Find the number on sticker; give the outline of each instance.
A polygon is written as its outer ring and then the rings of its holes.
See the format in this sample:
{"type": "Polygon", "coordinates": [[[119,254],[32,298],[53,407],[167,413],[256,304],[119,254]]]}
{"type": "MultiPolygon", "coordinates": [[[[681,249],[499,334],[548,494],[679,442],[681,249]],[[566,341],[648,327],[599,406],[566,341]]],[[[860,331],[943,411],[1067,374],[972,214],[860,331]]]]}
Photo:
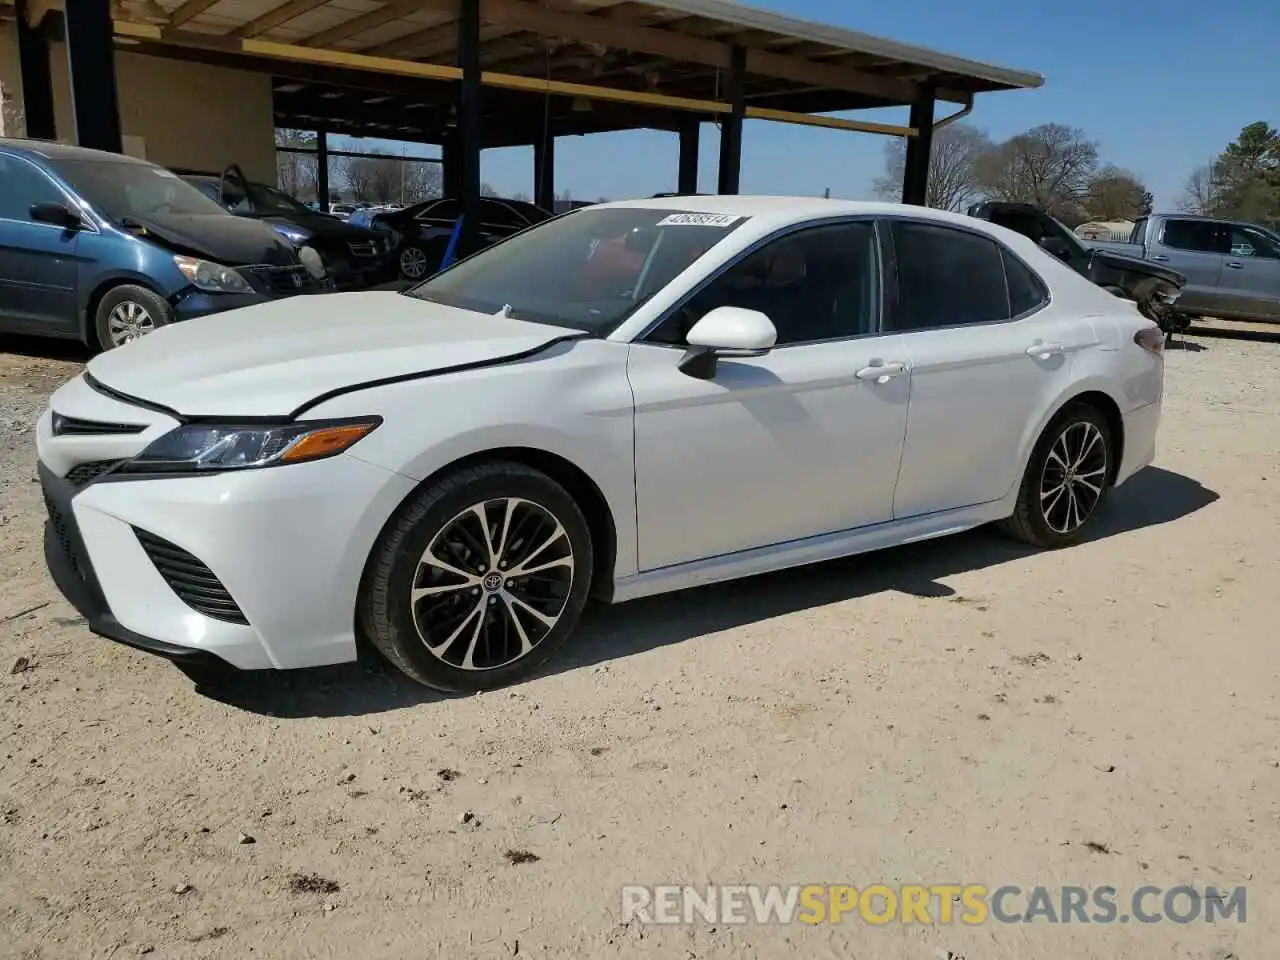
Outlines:
{"type": "Polygon", "coordinates": [[[741,218],[737,216],[709,213],[676,213],[659,220],[656,227],[682,225],[720,227],[729,227],[741,218]]]}

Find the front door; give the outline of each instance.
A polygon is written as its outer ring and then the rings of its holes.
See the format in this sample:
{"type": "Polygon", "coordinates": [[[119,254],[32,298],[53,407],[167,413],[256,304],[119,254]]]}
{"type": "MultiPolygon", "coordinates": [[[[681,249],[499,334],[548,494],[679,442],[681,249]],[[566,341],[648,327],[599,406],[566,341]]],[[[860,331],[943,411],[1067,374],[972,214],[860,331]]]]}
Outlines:
{"type": "Polygon", "coordinates": [[[1149,259],[1167,266],[1183,274],[1188,279],[1177,302],[1178,309],[1193,313],[1211,313],[1222,306],[1219,289],[1219,283],[1228,250],[1227,230],[1223,224],[1203,220],[1171,218],[1165,220],[1159,231],[1159,235],[1149,238],[1147,253],[1149,259]]]}
{"type": "Polygon", "coordinates": [[[69,202],[64,193],[43,171],[25,159],[0,153],[0,313],[11,325],[36,331],[78,331],[77,283],[79,271],[77,252],[79,233],[57,225],[33,221],[30,216],[31,205],[41,202],[69,202]]]}
{"type": "Polygon", "coordinates": [[[902,337],[878,334],[881,294],[876,225],[866,219],[810,228],[772,241],[744,257],[705,286],[650,335],[630,348],[628,371],[634,397],[639,566],[641,571],[888,521],[906,422],[910,375],[902,355],[902,337]],[[699,316],[722,304],[766,312],[778,330],[777,346],[765,357],[720,359],[713,379],[697,379],[678,370],[686,333],[699,316]]]}
{"type": "Polygon", "coordinates": [[[894,498],[893,518],[902,519],[999,500],[1017,483],[1028,426],[1067,385],[1074,353],[1098,341],[1090,327],[1074,317],[1056,315],[1043,282],[1017,257],[985,235],[934,223],[897,219],[891,225],[900,294],[893,325],[901,331],[911,372],[911,397],[901,468],[894,498]]]}

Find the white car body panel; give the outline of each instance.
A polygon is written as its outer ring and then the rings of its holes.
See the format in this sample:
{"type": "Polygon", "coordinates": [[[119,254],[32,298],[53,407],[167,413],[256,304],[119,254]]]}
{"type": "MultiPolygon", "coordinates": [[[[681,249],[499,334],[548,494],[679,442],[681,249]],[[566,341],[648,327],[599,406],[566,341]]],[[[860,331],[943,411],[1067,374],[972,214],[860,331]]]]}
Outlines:
{"type": "Polygon", "coordinates": [[[285,416],[325,391],[416,374],[425,369],[447,369],[523,354],[574,332],[567,329],[494,316],[481,318],[466,311],[407,298],[393,292],[375,291],[286,298],[165,327],[148,336],[93,358],[87,371],[106,386],[186,414],[229,416],[285,416]]]}
{"type": "Polygon", "coordinates": [[[1033,446],[1052,416],[1074,397],[1096,392],[1112,399],[1124,425],[1119,483],[1152,461],[1160,413],[1164,363],[1132,342],[1135,332],[1150,325],[1129,305],[1090,284],[1019,235],[967,217],[918,208],[791,198],[687,197],[608,205],[714,212],[751,217],[604,338],[586,338],[570,329],[457,310],[389,293],[353,293],[287,300],[177,325],[94,359],[88,371],[108,392],[78,377],[53,394],[49,408],[64,416],[143,426],[139,434],[54,437],[47,411],[37,429],[38,458],[58,478],[79,464],[132,457],[187,416],[336,418],[380,416],[382,424],[343,455],[317,462],[239,472],[92,483],[75,495],[71,507],[115,619],[130,632],[188,649],[207,650],[242,668],[285,668],[341,662],[355,656],[354,611],[363,570],[381,530],[419,484],[462,460],[510,449],[565,461],[589,481],[607,508],[615,538],[610,596],[618,601],[949,534],[1010,515],[1033,446]],[[1051,304],[1021,320],[778,347],[762,357],[721,359],[714,380],[693,379],[677,370],[682,349],[636,342],[674,303],[738,254],[782,228],[833,217],[908,216],[958,224],[994,237],[1031,265],[1051,289],[1051,304]],[[131,532],[136,526],[188,550],[215,571],[246,615],[248,625],[209,620],[172,594],[131,532]],[[903,373],[880,382],[855,375],[875,362],[903,363],[903,373]],[[1062,346],[1044,359],[1026,352],[1037,342],[1062,346]]]}

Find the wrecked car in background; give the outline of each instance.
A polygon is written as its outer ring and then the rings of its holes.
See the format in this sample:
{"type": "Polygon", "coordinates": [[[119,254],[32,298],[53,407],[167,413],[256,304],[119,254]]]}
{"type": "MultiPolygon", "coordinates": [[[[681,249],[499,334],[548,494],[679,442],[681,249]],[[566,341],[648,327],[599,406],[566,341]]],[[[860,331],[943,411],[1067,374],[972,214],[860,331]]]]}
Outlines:
{"type": "Polygon", "coordinates": [[[1156,323],[1168,334],[1186,331],[1188,318],[1174,310],[1174,306],[1187,282],[1186,276],[1177,271],[1128,254],[1085,244],[1070,230],[1043,210],[1026,203],[986,201],[969,206],[968,215],[1006,228],[1026,236],[1080,274],[1117,296],[1133,301],[1142,315],[1156,323]]]}
{"type": "Polygon", "coordinates": [[[111,349],[173,322],[316,290],[323,270],[319,262],[307,264],[292,244],[266,223],[234,216],[174,174],[158,166],[121,155],[42,141],[0,139],[0,326],[0,330],[80,340],[93,349],[111,349]]]}

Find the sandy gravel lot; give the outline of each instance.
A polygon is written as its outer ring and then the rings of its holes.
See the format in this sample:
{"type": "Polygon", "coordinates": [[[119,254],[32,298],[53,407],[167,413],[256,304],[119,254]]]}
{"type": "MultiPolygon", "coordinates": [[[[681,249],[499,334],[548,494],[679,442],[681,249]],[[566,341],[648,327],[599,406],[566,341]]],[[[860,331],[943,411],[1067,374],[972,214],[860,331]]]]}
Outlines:
{"type": "Polygon", "coordinates": [[[904,958],[1173,958],[1259,960],[1280,955],[1280,586],[1280,345],[1205,339],[1172,354],[1159,462],[1117,493],[1093,542],[1062,553],[1029,553],[986,532],[595,612],[571,656],[546,677],[502,693],[442,700],[376,668],[354,667],[246,679],[217,694],[201,692],[166,663],[92,637],[46,579],[38,543],[42,518],[28,426],[49,390],[78,367],[74,359],[0,356],[0,855],[0,956],[30,958],[611,958],[904,958]],[[1137,925],[835,925],[647,927],[619,922],[623,883],[953,883],[1115,885],[1124,897],[1142,884],[1248,886],[1247,923],[1137,925]],[[506,851],[528,851],[538,860],[512,865],[506,851]]]}

